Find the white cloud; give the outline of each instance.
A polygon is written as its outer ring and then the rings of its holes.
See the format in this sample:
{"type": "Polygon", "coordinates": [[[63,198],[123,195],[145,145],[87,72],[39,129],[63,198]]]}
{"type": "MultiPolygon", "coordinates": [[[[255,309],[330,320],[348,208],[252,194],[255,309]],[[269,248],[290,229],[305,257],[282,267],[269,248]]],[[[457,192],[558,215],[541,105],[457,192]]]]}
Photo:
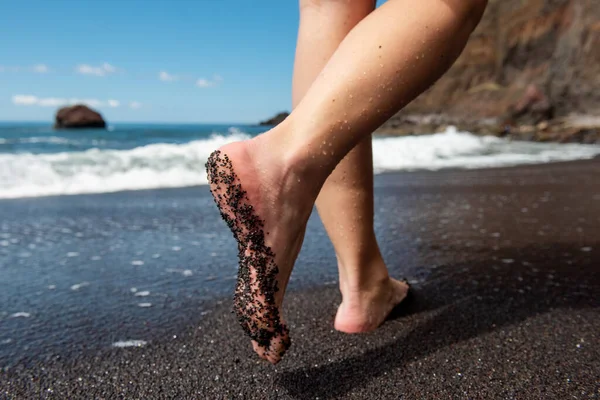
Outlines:
{"type": "Polygon", "coordinates": [[[57,107],[65,105],[69,103],[70,102],[66,99],[62,98],[54,98],[50,97],[52,98],[38,98],[37,105],[44,107],[57,107]]]}
{"type": "Polygon", "coordinates": [[[77,73],[85,75],[92,75],[102,77],[117,72],[117,68],[112,65],[108,63],[104,63],[99,66],[94,66],[87,64],[83,64],[77,65],[75,69],[77,73]]]}
{"type": "Polygon", "coordinates": [[[179,77],[178,76],[169,74],[167,71],[161,71],[159,74],[159,79],[166,82],[175,81],[179,79],[179,77]]]}
{"type": "Polygon", "coordinates": [[[105,62],[104,64],[103,62],[102,68],[108,73],[113,73],[117,71],[116,67],[115,67],[110,64],[105,62]]]}
{"type": "Polygon", "coordinates": [[[85,64],[84,64],[76,66],[76,70],[77,72],[84,75],[92,75],[103,76],[105,75],[105,71],[100,67],[93,67],[89,65],[85,64]]]}
{"type": "Polygon", "coordinates": [[[201,87],[201,88],[213,86],[212,82],[209,81],[203,78],[201,78],[196,81],[196,86],[201,87]]]}
{"type": "MultiPolygon", "coordinates": [[[[72,98],[69,99],[52,97],[42,98],[31,95],[16,95],[12,97],[13,104],[21,106],[57,107],[75,104],[84,104],[93,107],[108,107],[115,108],[119,107],[121,103],[117,100],[111,99],[104,101],[97,99],[90,98],[86,99],[72,98]]],[[[133,102],[140,106],[131,108],[137,108],[141,107],[141,104],[133,102]]]]}
{"type": "Polygon", "coordinates": [[[48,66],[44,64],[37,64],[32,67],[33,72],[44,74],[50,72],[50,70],[48,66]]]}
{"type": "Polygon", "coordinates": [[[215,86],[219,84],[219,83],[223,81],[223,78],[219,75],[214,75],[212,80],[204,79],[206,78],[201,78],[196,81],[196,86],[200,87],[201,88],[205,88],[215,86]]]}
{"type": "Polygon", "coordinates": [[[4,72],[17,73],[21,72],[26,71],[43,74],[50,72],[50,68],[45,64],[37,64],[29,67],[15,66],[0,65],[0,73],[4,72]]]}
{"type": "Polygon", "coordinates": [[[16,95],[12,97],[12,102],[17,105],[26,105],[26,106],[30,105],[34,105],[38,103],[38,99],[36,96],[26,95],[16,95]]]}
{"type": "Polygon", "coordinates": [[[14,73],[19,72],[23,69],[21,67],[17,66],[12,66],[0,65],[0,72],[9,72],[14,73]]]}
{"type": "Polygon", "coordinates": [[[83,99],[71,98],[73,99],[69,99],[69,104],[83,104],[87,105],[91,107],[102,107],[106,105],[107,103],[97,99],[83,99]]]}
{"type": "Polygon", "coordinates": [[[132,101],[131,103],[130,101],[129,107],[132,109],[140,109],[142,106],[142,104],[136,101],[132,101]]]}

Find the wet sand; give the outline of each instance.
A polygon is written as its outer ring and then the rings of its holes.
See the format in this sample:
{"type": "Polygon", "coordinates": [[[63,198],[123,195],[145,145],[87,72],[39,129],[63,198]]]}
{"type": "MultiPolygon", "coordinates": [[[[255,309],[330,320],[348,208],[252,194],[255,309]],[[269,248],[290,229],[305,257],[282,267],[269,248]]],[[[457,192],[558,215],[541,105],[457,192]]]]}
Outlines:
{"type": "MultiPolygon", "coordinates": [[[[592,161],[474,171],[446,171],[384,174],[376,178],[376,230],[392,274],[411,278],[415,290],[412,302],[398,309],[393,318],[372,334],[350,336],[334,332],[332,325],[340,294],[330,276],[332,257],[321,258],[322,229],[311,223],[308,240],[299,260],[285,304],[285,314],[291,328],[292,346],[281,363],[273,367],[256,357],[230,309],[229,299],[204,309],[211,312],[203,316],[177,314],[177,334],[157,335],[144,348],[87,349],[74,355],[24,359],[0,373],[0,398],[141,398],[350,399],[433,399],[466,398],[531,399],[600,398],[600,160],[592,161]],[[321,276],[319,285],[310,279],[321,276]]],[[[210,197],[206,188],[195,191],[202,201],[210,197]]],[[[186,191],[171,191],[169,196],[179,196],[186,191]]],[[[181,313],[191,310],[182,306],[181,313]]]]}

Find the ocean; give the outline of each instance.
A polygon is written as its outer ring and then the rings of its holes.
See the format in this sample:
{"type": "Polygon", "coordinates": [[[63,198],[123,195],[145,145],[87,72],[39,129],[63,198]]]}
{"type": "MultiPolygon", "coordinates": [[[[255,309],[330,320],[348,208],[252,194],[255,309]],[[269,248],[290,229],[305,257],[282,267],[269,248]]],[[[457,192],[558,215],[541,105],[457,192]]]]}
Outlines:
{"type": "MultiPolygon", "coordinates": [[[[206,184],[204,164],[211,151],[228,142],[245,139],[263,133],[267,128],[258,126],[229,124],[209,125],[113,124],[106,130],[53,130],[49,124],[33,123],[0,123],[0,198],[14,198],[113,192],[119,191],[196,186],[206,184]]],[[[406,170],[436,170],[446,168],[464,168],[469,169],[552,162],[592,158],[600,153],[600,146],[572,144],[549,144],[518,142],[492,137],[480,137],[450,128],[444,133],[406,137],[377,137],[374,141],[374,165],[376,173],[406,170]]]]}

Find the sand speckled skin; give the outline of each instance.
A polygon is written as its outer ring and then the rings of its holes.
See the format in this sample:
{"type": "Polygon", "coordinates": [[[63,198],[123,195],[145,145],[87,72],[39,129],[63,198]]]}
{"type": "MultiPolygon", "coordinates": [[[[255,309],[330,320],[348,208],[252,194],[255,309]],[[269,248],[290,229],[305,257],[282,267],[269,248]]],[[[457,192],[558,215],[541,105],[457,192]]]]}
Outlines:
{"type": "Polygon", "coordinates": [[[231,230],[238,244],[239,267],[237,284],[234,297],[234,310],[244,331],[263,348],[268,349],[272,341],[280,337],[286,350],[289,346],[288,331],[287,326],[281,323],[279,311],[275,303],[274,295],[279,290],[276,278],[279,270],[274,260],[275,255],[269,246],[265,245],[264,222],[256,214],[235,172],[231,161],[226,154],[216,150],[209,157],[206,167],[212,194],[223,219],[231,230]]]}

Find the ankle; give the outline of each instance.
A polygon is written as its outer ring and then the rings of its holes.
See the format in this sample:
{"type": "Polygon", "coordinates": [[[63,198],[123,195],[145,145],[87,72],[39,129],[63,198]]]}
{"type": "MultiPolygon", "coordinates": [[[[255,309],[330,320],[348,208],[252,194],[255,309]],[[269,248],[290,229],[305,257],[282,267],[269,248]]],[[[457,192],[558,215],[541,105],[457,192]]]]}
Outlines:
{"type": "Polygon", "coordinates": [[[360,293],[366,293],[380,290],[390,283],[390,278],[385,264],[381,258],[372,260],[368,263],[363,263],[353,267],[347,264],[340,264],[340,269],[345,272],[341,274],[340,285],[340,289],[343,296],[354,296],[360,293]]]}
{"type": "Polygon", "coordinates": [[[304,193],[303,197],[310,193],[315,200],[330,171],[325,167],[320,166],[311,150],[311,146],[295,137],[293,125],[286,120],[269,131],[252,139],[250,145],[255,149],[256,153],[260,153],[263,158],[271,160],[270,164],[276,167],[278,174],[283,177],[283,181],[293,188],[297,187],[304,193]]]}

